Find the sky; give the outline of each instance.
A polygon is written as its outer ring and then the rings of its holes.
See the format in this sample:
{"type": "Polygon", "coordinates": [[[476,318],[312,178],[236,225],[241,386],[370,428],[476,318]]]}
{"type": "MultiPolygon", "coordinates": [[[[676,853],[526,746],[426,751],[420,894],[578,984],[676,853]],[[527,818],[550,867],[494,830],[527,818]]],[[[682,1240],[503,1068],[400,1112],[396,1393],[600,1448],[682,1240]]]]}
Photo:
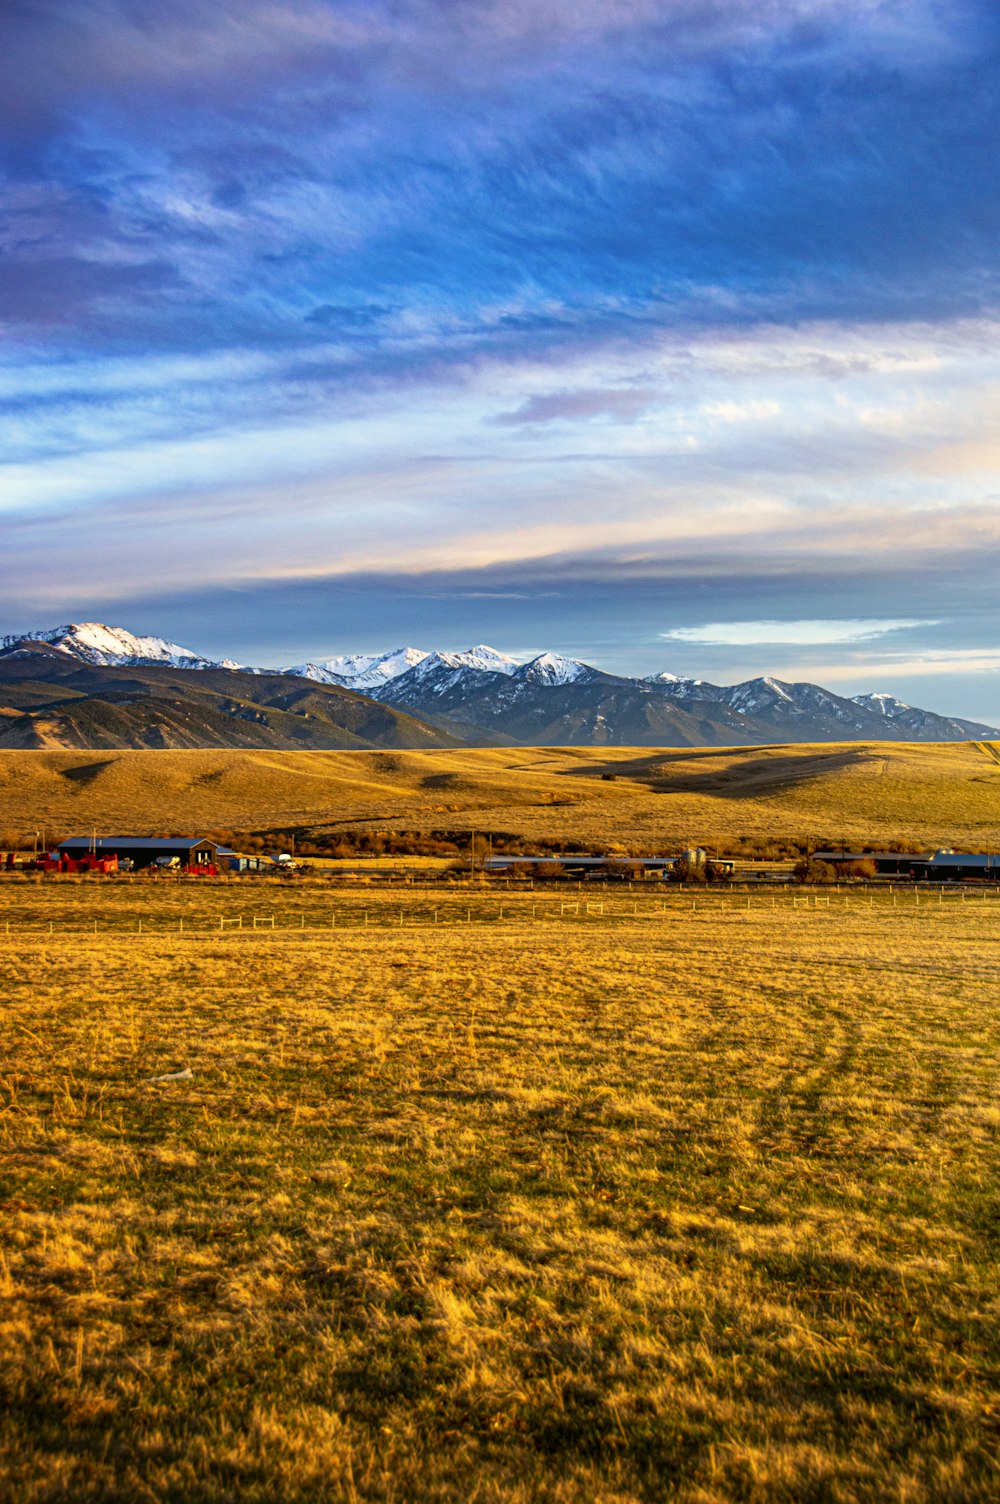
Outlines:
{"type": "Polygon", "coordinates": [[[1000,723],[1000,9],[990,0],[165,0],[7,0],[0,13],[0,55],[6,60],[0,152],[0,632],[97,619],[247,662],[277,664],[398,646],[460,648],[481,640],[518,655],[552,648],[622,674],[670,671],[728,682],[767,672],[852,693],[884,690],[926,707],[1000,723]]]}

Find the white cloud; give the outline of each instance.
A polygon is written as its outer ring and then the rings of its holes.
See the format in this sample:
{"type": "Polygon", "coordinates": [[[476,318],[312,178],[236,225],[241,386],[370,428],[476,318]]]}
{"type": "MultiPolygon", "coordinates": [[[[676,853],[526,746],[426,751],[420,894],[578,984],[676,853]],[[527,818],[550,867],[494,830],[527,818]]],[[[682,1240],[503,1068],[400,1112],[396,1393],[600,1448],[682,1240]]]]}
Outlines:
{"type": "MultiPolygon", "coordinates": [[[[885,655],[875,658],[825,664],[810,663],[808,673],[814,681],[826,684],[860,681],[861,677],[872,683],[877,676],[897,681],[901,678],[933,677],[1000,673],[1000,649],[968,649],[922,650],[917,655],[908,658],[905,654],[885,655]]],[[[773,670],[778,678],[801,674],[801,665],[779,666],[773,670]]],[[[995,708],[990,714],[981,713],[981,718],[988,719],[997,715],[995,708]]]]}
{"type": "Polygon", "coordinates": [[[939,625],[938,621],[909,619],[855,619],[845,620],[751,621],[709,624],[675,629],[659,634],[664,640],[709,645],[728,645],[745,646],[775,644],[811,645],[865,642],[894,631],[939,625]]]}

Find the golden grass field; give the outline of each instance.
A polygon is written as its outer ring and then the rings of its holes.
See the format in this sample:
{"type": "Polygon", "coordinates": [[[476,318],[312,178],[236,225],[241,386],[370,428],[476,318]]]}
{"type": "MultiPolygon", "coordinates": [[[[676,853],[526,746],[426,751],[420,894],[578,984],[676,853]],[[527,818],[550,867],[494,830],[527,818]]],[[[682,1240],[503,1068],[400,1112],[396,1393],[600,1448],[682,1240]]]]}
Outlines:
{"type": "Polygon", "coordinates": [[[977,849],[1000,843],[1000,766],[987,744],[851,743],[705,750],[486,749],[437,752],[216,752],[212,751],[0,752],[0,824],[12,830],[107,834],[239,830],[496,830],[524,837],[663,847],[805,837],[820,842],[879,844],[897,839],[977,849]]]}
{"type": "Polygon", "coordinates": [[[306,1501],[686,1501],[978,1501],[1000,1497],[1000,1011],[1000,894],[738,893],[384,893],[306,885],[54,882],[0,883],[3,1063],[0,1174],[0,1497],[12,1504],[147,1500],[173,1504],[306,1501]],[[187,1069],[191,1078],[154,1084],[145,1078],[187,1069]]]}

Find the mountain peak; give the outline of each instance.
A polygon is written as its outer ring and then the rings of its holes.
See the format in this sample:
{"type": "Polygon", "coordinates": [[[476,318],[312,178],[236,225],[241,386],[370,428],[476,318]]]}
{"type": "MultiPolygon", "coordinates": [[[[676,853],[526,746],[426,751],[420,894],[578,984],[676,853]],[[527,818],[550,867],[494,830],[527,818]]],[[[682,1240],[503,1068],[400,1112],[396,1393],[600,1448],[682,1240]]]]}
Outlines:
{"type": "Polygon", "coordinates": [[[423,650],[406,645],[381,654],[350,654],[337,656],[320,662],[295,665],[281,671],[329,683],[338,683],[359,691],[375,689],[418,665],[430,655],[423,650]]]}
{"type": "Polygon", "coordinates": [[[489,672],[511,673],[521,666],[521,660],[501,652],[484,643],[459,652],[441,654],[442,658],[465,667],[473,668],[489,672]]]}
{"type": "Polygon", "coordinates": [[[587,672],[587,666],[581,662],[553,652],[545,652],[532,659],[518,670],[518,677],[529,678],[537,683],[551,685],[560,685],[574,682],[587,672]]]}
{"type": "Polygon", "coordinates": [[[136,635],[123,628],[96,622],[82,622],[5,637],[2,645],[9,649],[20,643],[43,643],[68,656],[96,666],[113,667],[140,664],[196,668],[220,667],[237,668],[241,666],[229,659],[220,664],[204,658],[188,649],[160,637],[136,635]]]}
{"type": "Polygon", "coordinates": [[[909,711],[913,708],[888,693],[882,692],[876,692],[852,697],[852,702],[883,716],[890,719],[903,712],[909,711]]]}

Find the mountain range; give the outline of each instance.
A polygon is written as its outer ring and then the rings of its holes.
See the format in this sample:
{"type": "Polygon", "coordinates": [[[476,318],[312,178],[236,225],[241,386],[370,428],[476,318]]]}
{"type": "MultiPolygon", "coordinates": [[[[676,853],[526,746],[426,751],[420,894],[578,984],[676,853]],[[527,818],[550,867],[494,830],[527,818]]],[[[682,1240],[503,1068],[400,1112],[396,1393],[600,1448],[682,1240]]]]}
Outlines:
{"type": "Polygon", "coordinates": [[[727,686],[664,672],[647,678],[622,677],[550,652],[522,661],[482,644],[463,652],[427,651],[408,647],[381,654],[349,655],[272,670],[209,659],[172,642],[93,622],[5,637],[0,644],[0,747],[198,747],[353,748],[483,745],[587,745],[708,746],[860,740],[941,741],[1000,738],[997,728],[912,707],[882,692],[844,698],[816,685],[763,677],[727,686]]]}

